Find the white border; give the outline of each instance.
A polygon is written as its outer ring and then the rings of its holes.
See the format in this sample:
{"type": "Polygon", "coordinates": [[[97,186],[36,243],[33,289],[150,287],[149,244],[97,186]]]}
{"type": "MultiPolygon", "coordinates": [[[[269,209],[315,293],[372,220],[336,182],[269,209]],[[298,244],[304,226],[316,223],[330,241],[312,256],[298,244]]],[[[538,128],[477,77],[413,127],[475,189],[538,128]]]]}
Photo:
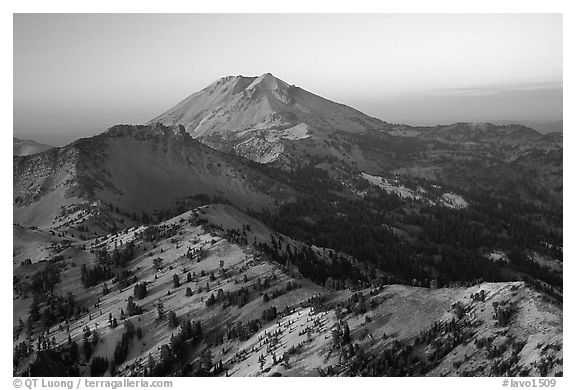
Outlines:
{"type": "MultiPolygon", "coordinates": [[[[429,0],[386,2],[374,0],[338,1],[325,2],[308,0],[293,0],[280,3],[262,0],[217,0],[211,3],[196,4],[191,0],[136,1],[104,0],[90,2],[66,0],[3,1],[0,25],[2,48],[2,98],[0,106],[5,129],[1,132],[2,140],[1,182],[6,189],[11,178],[12,153],[9,127],[12,122],[12,61],[8,55],[12,56],[13,13],[167,13],[177,12],[200,13],[222,12],[237,13],[285,12],[300,13],[351,13],[380,12],[395,13],[564,13],[564,106],[569,109],[564,111],[564,141],[565,151],[564,172],[568,172],[564,180],[564,193],[567,200],[574,199],[574,183],[572,175],[576,156],[572,152],[574,145],[574,136],[572,132],[576,123],[574,119],[574,73],[576,66],[574,59],[575,15],[569,1],[548,0],[544,1],[528,0],[521,1],[485,0],[479,1],[429,0]]],[[[224,385],[247,388],[275,386],[280,389],[292,389],[296,386],[333,386],[340,388],[357,385],[359,380],[373,388],[412,386],[452,389],[500,389],[502,380],[495,378],[456,378],[452,379],[432,378],[367,378],[363,379],[345,378],[293,378],[281,380],[260,378],[256,379],[246,378],[237,379],[227,378],[224,385]]],[[[567,201],[565,205],[565,252],[564,273],[566,282],[565,289],[565,315],[564,350],[571,353],[564,353],[564,378],[559,378],[560,388],[574,388],[574,364],[574,338],[572,331],[574,316],[573,304],[574,290],[570,282],[575,267],[570,263],[576,253],[570,243],[575,241],[574,230],[570,229],[575,216],[573,202],[567,201]]],[[[7,299],[12,296],[11,266],[8,259],[11,248],[12,227],[9,222],[11,213],[11,191],[0,191],[3,221],[1,228],[1,244],[4,265],[1,274],[3,306],[10,313],[12,302],[7,299]]],[[[1,358],[2,383],[12,388],[12,363],[11,348],[4,348],[1,358]]],[[[221,380],[210,378],[195,378],[192,386],[201,388],[222,384],[221,380]]],[[[2,333],[6,339],[12,335],[11,321],[1,321],[2,333]]],[[[188,388],[191,384],[187,378],[174,378],[175,388],[188,388]]]]}

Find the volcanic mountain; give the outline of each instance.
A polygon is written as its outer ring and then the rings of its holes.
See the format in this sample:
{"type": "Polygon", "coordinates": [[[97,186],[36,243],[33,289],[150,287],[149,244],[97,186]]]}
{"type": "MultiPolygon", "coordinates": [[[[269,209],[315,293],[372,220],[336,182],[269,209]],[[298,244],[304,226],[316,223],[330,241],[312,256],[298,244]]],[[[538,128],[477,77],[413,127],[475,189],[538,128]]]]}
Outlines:
{"type": "Polygon", "coordinates": [[[333,102],[276,78],[270,72],[257,77],[231,76],[222,78],[200,91],[191,95],[171,109],[149,122],[150,124],[181,125],[194,137],[220,150],[231,151],[259,162],[267,163],[278,159],[283,152],[287,143],[308,140],[325,140],[332,132],[343,132],[357,134],[370,130],[384,128],[386,123],[345,105],[333,102]]]}
{"type": "Polygon", "coordinates": [[[201,194],[207,196],[224,198],[241,208],[257,208],[271,205],[274,200],[290,197],[290,189],[248,166],[246,162],[236,157],[227,155],[210,148],[191,138],[181,126],[167,127],[162,125],[148,126],[117,125],[97,136],[79,140],[61,148],[55,148],[43,153],[21,157],[14,157],[13,181],[14,199],[14,222],[32,225],[48,226],[55,224],[63,214],[80,213],[79,205],[101,204],[111,205],[129,215],[153,212],[174,206],[174,202],[184,198],[201,194]]]}
{"type": "MultiPolygon", "coordinates": [[[[181,124],[194,137],[205,137],[214,133],[233,132],[273,129],[286,129],[298,125],[309,130],[319,129],[361,132],[367,129],[380,127],[384,122],[378,119],[370,117],[350,107],[330,101],[296,86],[288,84],[269,73],[256,77],[230,76],[222,78],[200,91],[191,95],[171,109],[151,121],[170,125],[181,124]]],[[[306,132],[302,129],[302,136],[306,136],[306,132]]],[[[290,133],[297,133],[296,129],[290,133]]]]}

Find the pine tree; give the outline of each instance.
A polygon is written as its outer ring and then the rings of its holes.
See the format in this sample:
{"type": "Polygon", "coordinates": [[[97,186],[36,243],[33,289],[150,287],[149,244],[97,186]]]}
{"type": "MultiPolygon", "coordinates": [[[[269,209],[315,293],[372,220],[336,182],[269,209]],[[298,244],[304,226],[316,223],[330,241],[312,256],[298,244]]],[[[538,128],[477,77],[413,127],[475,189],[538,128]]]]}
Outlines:
{"type": "Polygon", "coordinates": [[[71,341],[73,342],[70,345],[70,357],[72,362],[77,362],[79,357],[78,345],[77,344],[75,341],[71,341]]]}
{"type": "Polygon", "coordinates": [[[38,320],[40,316],[40,312],[39,305],[38,297],[34,294],[33,299],[29,310],[30,320],[34,322],[38,320]]]}
{"type": "Polygon", "coordinates": [[[178,325],[178,320],[176,315],[174,311],[170,311],[168,314],[168,324],[170,328],[176,328],[178,325]]]}
{"type": "Polygon", "coordinates": [[[350,330],[347,322],[345,322],[343,326],[342,339],[342,343],[344,344],[348,344],[351,340],[350,334],[350,330]]]}

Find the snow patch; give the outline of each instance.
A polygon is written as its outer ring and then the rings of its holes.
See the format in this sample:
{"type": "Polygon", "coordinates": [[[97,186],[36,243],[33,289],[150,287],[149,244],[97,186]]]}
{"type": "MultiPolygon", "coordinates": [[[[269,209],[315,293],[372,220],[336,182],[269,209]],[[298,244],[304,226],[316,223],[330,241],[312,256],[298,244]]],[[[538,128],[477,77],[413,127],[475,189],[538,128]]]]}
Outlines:
{"type": "Polygon", "coordinates": [[[308,138],[310,135],[308,131],[310,127],[304,123],[300,123],[290,128],[286,129],[282,133],[282,138],[294,141],[308,138]]]}
{"type": "Polygon", "coordinates": [[[468,202],[464,200],[464,198],[459,195],[452,193],[444,193],[441,199],[440,200],[442,204],[443,205],[450,208],[459,209],[467,208],[468,206],[468,202]]]}
{"type": "MultiPolygon", "coordinates": [[[[462,209],[468,207],[468,202],[461,196],[450,192],[444,193],[438,198],[431,198],[432,195],[426,191],[427,190],[420,186],[415,190],[409,188],[401,184],[398,179],[391,180],[378,176],[371,175],[364,172],[362,172],[361,177],[366,180],[372,185],[380,188],[390,194],[394,193],[402,198],[418,200],[425,199],[432,205],[438,205],[455,209],[462,209]]],[[[433,185],[433,188],[437,189],[441,187],[433,185]]]]}
{"type": "Polygon", "coordinates": [[[509,259],[507,255],[503,251],[497,250],[495,250],[484,256],[488,259],[495,262],[500,261],[509,262],[509,259]]]}
{"type": "Polygon", "coordinates": [[[266,141],[272,143],[278,142],[281,139],[285,139],[293,141],[309,138],[311,133],[309,133],[310,127],[304,123],[299,123],[295,125],[284,120],[285,119],[272,116],[268,116],[264,121],[260,122],[253,126],[238,133],[239,138],[259,135],[263,136],[266,141]],[[287,127],[282,130],[277,128],[287,127]]]}
{"type": "Polygon", "coordinates": [[[403,198],[416,199],[421,199],[421,196],[417,195],[414,191],[402,185],[398,185],[389,181],[385,178],[379,176],[375,176],[362,172],[361,176],[371,184],[380,188],[390,194],[393,193],[403,198]]]}
{"type": "Polygon", "coordinates": [[[541,266],[546,267],[554,271],[562,272],[563,264],[562,262],[549,256],[546,256],[534,251],[531,251],[529,257],[533,261],[541,266]]]}

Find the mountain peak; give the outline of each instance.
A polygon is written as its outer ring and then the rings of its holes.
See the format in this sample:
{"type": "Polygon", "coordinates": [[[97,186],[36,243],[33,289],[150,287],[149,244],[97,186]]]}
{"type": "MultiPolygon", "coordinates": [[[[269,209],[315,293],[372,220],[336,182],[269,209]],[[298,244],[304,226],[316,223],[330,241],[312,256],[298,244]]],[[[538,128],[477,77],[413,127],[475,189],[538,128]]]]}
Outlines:
{"type": "Polygon", "coordinates": [[[289,84],[268,72],[258,76],[243,76],[245,75],[227,76],[221,77],[199,93],[206,92],[213,94],[224,93],[231,95],[235,95],[256,89],[265,90],[286,90],[291,87],[289,84]]]}
{"type": "Polygon", "coordinates": [[[245,89],[250,89],[259,87],[263,89],[272,90],[285,90],[290,87],[287,83],[280,79],[274,76],[270,73],[265,73],[260,76],[256,77],[250,85],[245,89]]]}
{"type": "Polygon", "coordinates": [[[151,120],[149,124],[159,122],[165,125],[182,125],[195,138],[217,137],[234,138],[241,142],[247,137],[251,138],[273,133],[275,139],[282,131],[297,126],[310,130],[310,134],[317,134],[323,132],[341,131],[358,133],[381,126],[383,122],[344,105],[339,104],[289,84],[269,72],[258,76],[228,76],[221,78],[202,90],[191,95],[166,112],[151,120]]]}

